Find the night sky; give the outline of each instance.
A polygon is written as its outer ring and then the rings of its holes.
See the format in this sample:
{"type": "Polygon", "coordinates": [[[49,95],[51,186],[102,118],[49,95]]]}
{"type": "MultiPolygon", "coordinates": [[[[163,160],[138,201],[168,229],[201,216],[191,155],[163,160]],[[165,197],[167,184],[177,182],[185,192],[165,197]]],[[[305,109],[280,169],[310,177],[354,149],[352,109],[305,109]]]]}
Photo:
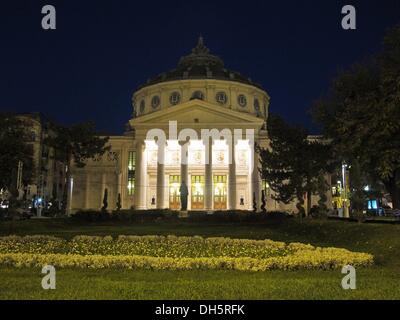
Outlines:
{"type": "Polygon", "coordinates": [[[58,122],[69,124],[90,120],[94,121],[101,132],[121,134],[132,113],[131,98],[133,91],[149,78],[175,67],[180,57],[189,53],[196,43],[199,35],[203,35],[206,46],[215,54],[223,58],[226,67],[240,72],[262,85],[271,97],[271,111],[280,114],[293,123],[302,124],[314,132],[318,131],[307,112],[314,100],[327,91],[331,80],[339,68],[348,66],[380,49],[384,32],[390,27],[400,22],[400,0],[346,1],[329,0],[257,1],[146,1],[86,1],[64,0],[30,1],[15,0],[0,2],[0,111],[29,112],[42,112],[58,122]],[[41,28],[41,7],[46,4],[55,5],[57,12],[57,30],[47,32],[41,28]],[[348,3],[357,8],[357,31],[346,31],[341,28],[341,8],[348,3]]]}

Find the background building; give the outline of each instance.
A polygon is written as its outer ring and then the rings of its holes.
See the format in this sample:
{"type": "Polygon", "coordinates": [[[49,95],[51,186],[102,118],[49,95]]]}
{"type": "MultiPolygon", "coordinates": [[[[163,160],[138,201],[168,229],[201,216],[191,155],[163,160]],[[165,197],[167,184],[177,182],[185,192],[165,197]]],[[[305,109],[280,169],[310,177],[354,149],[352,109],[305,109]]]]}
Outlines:
{"type": "MultiPolygon", "coordinates": [[[[32,145],[33,149],[33,170],[31,183],[27,185],[20,185],[19,192],[19,199],[25,198],[30,201],[33,197],[40,198],[46,201],[50,201],[54,200],[61,201],[63,196],[66,176],[65,173],[65,165],[61,162],[56,160],[54,156],[54,149],[46,143],[46,138],[54,134],[52,130],[52,122],[42,114],[38,113],[27,113],[18,115],[24,122],[29,131],[27,143],[32,145]]],[[[22,166],[21,170],[25,170],[22,166]]]]}

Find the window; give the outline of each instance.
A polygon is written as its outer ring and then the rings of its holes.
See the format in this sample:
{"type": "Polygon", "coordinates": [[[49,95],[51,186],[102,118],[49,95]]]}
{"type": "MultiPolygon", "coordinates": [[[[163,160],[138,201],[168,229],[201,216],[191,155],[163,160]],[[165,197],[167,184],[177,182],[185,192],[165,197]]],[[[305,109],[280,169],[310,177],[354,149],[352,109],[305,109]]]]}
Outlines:
{"type": "Polygon", "coordinates": [[[227,96],[226,93],[221,91],[216,94],[216,101],[221,104],[226,104],[227,100],[227,96]]]}
{"type": "Polygon", "coordinates": [[[152,108],[155,109],[160,105],[160,97],[156,95],[155,97],[154,95],[151,101],[152,108]]]}
{"type": "Polygon", "coordinates": [[[128,195],[132,195],[134,194],[135,174],[135,159],[136,153],[133,151],[129,151],[128,158],[128,186],[127,184],[128,190],[128,195]]]}
{"type": "Polygon", "coordinates": [[[204,100],[204,96],[203,92],[199,91],[194,91],[196,92],[193,92],[191,99],[191,100],[195,99],[204,100]]]}
{"type": "Polygon", "coordinates": [[[169,208],[173,210],[179,210],[180,206],[181,206],[180,197],[180,187],[181,183],[180,179],[180,175],[170,175],[169,178],[169,208]]]}
{"type": "Polygon", "coordinates": [[[145,110],[145,101],[143,100],[141,100],[140,105],[140,113],[143,113],[145,110]]]}
{"type": "Polygon", "coordinates": [[[175,92],[177,91],[173,92],[170,96],[170,103],[173,105],[175,105],[179,103],[180,101],[180,96],[179,92],[175,92]]]}
{"type": "Polygon", "coordinates": [[[238,103],[241,107],[245,107],[247,104],[247,100],[245,95],[241,94],[238,97],[238,103]]]}
{"type": "Polygon", "coordinates": [[[33,131],[31,133],[31,140],[29,141],[34,142],[36,141],[36,133],[37,132],[33,131]]]}
{"type": "Polygon", "coordinates": [[[195,175],[191,176],[191,209],[204,209],[204,176],[202,175],[195,175]]]}
{"type": "Polygon", "coordinates": [[[258,99],[256,98],[254,98],[254,108],[258,117],[261,116],[260,108],[260,104],[258,99]]]}

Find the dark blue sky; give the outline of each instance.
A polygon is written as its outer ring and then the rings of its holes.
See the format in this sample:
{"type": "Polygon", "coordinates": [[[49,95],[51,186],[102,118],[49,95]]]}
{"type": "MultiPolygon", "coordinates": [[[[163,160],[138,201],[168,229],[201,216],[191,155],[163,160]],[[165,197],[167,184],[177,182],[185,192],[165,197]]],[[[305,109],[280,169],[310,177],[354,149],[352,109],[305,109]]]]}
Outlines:
{"type": "Polygon", "coordinates": [[[200,33],[204,36],[205,42],[212,52],[223,58],[227,67],[245,74],[263,86],[271,97],[271,111],[280,114],[293,123],[299,123],[315,131],[307,111],[313,101],[328,89],[330,81],[338,69],[363,58],[379,49],[386,29],[400,22],[400,0],[346,1],[333,0],[253,1],[142,1],[60,1],[56,0],[36,1],[14,0],[0,3],[0,111],[24,112],[39,111],[62,123],[68,124],[90,120],[96,123],[99,130],[111,133],[121,133],[131,114],[131,96],[136,87],[151,77],[174,67],[181,56],[188,53],[196,43],[200,33]],[[45,31],[41,29],[41,7],[46,4],[53,4],[57,10],[57,31],[45,31]],[[341,28],[341,7],[346,4],[353,4],[357,10],[357,31],[346,31],[341,28]]]}

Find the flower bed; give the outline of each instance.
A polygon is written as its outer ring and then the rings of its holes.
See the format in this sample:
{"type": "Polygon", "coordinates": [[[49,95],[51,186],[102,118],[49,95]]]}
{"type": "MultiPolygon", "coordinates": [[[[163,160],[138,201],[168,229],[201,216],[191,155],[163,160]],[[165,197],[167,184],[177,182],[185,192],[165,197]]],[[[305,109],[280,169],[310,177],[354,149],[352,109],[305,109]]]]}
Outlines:
{"type": "Polygon", "coordinates": [[[121,236],[115,239],[111,237],[100,237],[78,236],[69,241],[57,238],[45,236],[31,236],[23,237],[12,236],[0,238],[0,264],[21,267],[30,267],[48,264],[65,267],[106,268],[110,267],[135,269],[139,268],[154,269],[184,270],[193,269],[225,269],[255,271],[262,271],[276,269],[292,270],[297,269],[327,269],[338,268],[348,264],[355,266],[367,266],[373,264],[373,256],[365,253],[357,253],[337,248],[321,248],[299,243],[286,244],[269,240],[248,240],[244,239],[160,236],[121,236]]]}

